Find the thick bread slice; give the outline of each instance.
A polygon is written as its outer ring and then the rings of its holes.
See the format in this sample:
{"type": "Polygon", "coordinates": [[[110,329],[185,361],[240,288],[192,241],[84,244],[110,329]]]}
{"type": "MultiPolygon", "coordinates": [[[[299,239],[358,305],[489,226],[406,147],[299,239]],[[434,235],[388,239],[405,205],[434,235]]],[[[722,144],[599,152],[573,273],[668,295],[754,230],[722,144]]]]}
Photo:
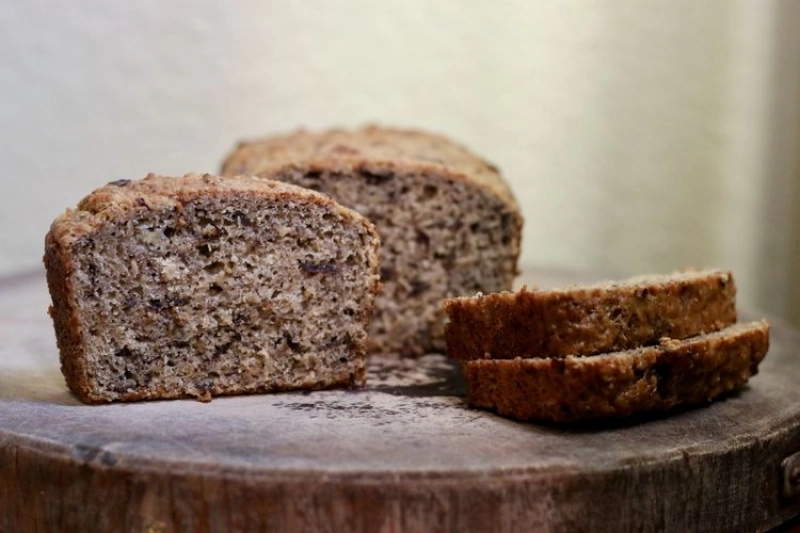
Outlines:
{"type": "Polygon", "coordinates": [[[176,179],[152,175],[138,181],[120,180],[98,189],[54,221],[46,239],[45,265],[53,304],[51,308],[66,384],[85,402],[190,397],[209,399],[214,395],[293,389],[359,385],[364,382],[366,331],[378,282],[378,238],[373,226],[360,215],[315,192],[268,180],[191,175],[176,179]]]}
{"type": "Polygon", "coordinates": [[[374,127],[351,131],[335,130],[319,133],[300,132],[243,143],[224,161],[222,174],[251,174],[286,181],[323,192],[364,215],[374,223],[381,237],[381,274],[384,290],[376,299],[374,319],[370,327],[370,351],[393,352],[410,355],[444,350],[444,316],[440,301],[446,297],[511,289],[520,248],[522,217],[511,191],[495,167],[449,139],[425,132],[374,127]]]}
{"type": "Polygon", "coordinates": [[[736,322],[735,285],[731,272],[713,271],[685,272],[670,275],[637,277],[623,282],[591,285],[563,290],[532,291],[525,288],[515,293],[508,292],[449,299],[443,304],[449,319],[446,329],[447,349],[449,357],[462,360],[481,359],[508,359],[518,357],[564,357],[568,355],[588,355],[625,350],[656,343],[662,337],[680,339],[717,330],[736,322]]]}
{"type": "Polygon", "coordinates": [[[634,414],[667,410],[677,406],[703,404],[744,385],[757,370],[769,347],[769,325],[764,321],[745,324],[736,324],[720,331],[683,340],[663,339],[659,345],[629,351],[585,357],[547,358],[467,361],[464,365],[464,375],[468,390],[468,401],[473,406],[495,410],[500,415],[521,420],[537,419],[564,422],[609,417],[622,417],[634,414]]]}

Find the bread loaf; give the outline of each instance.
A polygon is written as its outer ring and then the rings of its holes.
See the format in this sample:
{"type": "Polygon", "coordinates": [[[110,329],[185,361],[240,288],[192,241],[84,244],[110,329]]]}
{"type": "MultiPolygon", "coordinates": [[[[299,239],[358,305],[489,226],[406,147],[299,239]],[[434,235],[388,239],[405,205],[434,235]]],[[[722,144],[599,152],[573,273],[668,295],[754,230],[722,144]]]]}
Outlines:
{"type": "Polygon", "coordinates": [[[375,303],[376,311],[370,330],[370,351],[394,352],[411,355],[444,350],[444,324],[441,300],[447,297],[511,289],[520,248],[522,218],[511,191],[495,167],[444,137],[422,132],[370,127],[354,131],[302,132],[243,143],[225,160],[221,172],[227,175],[246,174],[281,180],[324,192],[343,204],[358,211],[374,223],[381,237],[381,278],[384,288],[375,303]]]}
{"type": "Polygon", "coordinates": [[[45,263],[52,302],[51,310],[66,384],[85,402],[190,397],[209,399],[216,395],[354,385],[364,383],[366,331],[378,287],[378,239],[373,226],[360,215],[315,192],[268,180],[189,175],[177,179],[151,175],[139,181],[117,180],[97,190],[54,221],[46,239],[45,263]]]}
{"type": "Polygon", "coordinates": [[[604,283],[561,290],[523,290],[513,293],[507,292],[449,299],[444,304],[449,320],[446,332],[449,356],[458,360],[546,357],[563,357],[571,355],[588,355],[625,350],[656,343],[663,337],[681,339],[718,330],[736,321],[735,284],[731,272],[708,270],[667,275],[638,277],[618,283],[604,283]]]}
{"type": "Polygon", "coordinates": [[[543,420],[561,422],[633,415],[639,413],[663,411],[679,406],[703,404],[744,385],[751,376],[757,373],[759,363],[766,355],[769,344],[769,326],[766,322],[736,324],[716,332],[683,340],[663,339],[656,345],[628,351],[590,356],[568,356],[563,358],[483,359],[468,361],[463,366],[469,401],[473,406],[495,410],[498,414],[520,420],[543,420]]]}

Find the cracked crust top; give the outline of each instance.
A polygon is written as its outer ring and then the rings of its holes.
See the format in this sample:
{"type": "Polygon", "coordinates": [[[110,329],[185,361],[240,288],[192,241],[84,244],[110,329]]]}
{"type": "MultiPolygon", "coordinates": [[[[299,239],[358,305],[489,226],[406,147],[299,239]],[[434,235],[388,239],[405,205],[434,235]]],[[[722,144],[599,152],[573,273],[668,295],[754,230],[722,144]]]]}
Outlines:
{"type": "Polygon", "coordinates": [[[301,130],[288,134],[241,142],[222,164],[222,175],[242,174],[269,177],[281,174],[294,167],[348,171],[372,167],[384,169],[390,168],[399,174],[412,172],[456,180],[466,180],[486,189],[519,212],[519,208],[510,189],[494,165],[480,158],[464,147],[443,136],[417,130],[369,126],[355,130],[336,129],[318,133],[301,130]]]}

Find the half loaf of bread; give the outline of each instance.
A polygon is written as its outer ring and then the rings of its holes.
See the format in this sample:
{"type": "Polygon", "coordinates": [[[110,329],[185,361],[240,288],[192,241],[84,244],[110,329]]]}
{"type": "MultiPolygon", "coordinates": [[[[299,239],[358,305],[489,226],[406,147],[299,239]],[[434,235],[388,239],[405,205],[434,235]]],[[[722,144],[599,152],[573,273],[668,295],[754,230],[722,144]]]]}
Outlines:
{"type": "Polygon", "coordinates": [[[733,325],[720,331],[683,340],[662,339],[658,345],[614,353],[591,356],[568,356],[564,358],[543,358],[467,361],[463,367],[470,405],[490,409],[504,416],[520,420],[545,420],[559,422],[626,416],[638,413],[664,411],[678,406],[703,404],[744,385],[757,370],[769,347],[769,326],[765,321],[733,325]]]}
{"type": "Polygon", "coordinates": [[[375,302],[376,313],[370,328],[370,351],[393,352],[410,355],[444,350],[444,318],[440,300],[447,297],[511,289],[520,248],[522,218],[514,197],[496,168],[449,139],[425,132],[369,127],[353,131],[334,130],[321,133],[299,132],[240,144],[222,165],[222,173],[227,175],[248,174],[281,180],[324,192],[343,204],[361,213],[374,223],[382,240],[380,273],[384,289],[375,302]]]}
{"type": "Polygon", "coordinates": [[[176,178],[151,175],[139,181],[119,180],[98,189],[54,221],[46,239],[45,265],[52,302],[51,308],[63,370],[68,385],[83,402],[188,397],[210,399],[212,395],[357,385],[364,381],[366,329],[378,287],[378,237],[372,225],[360,215],[315,192],[268,180],[192,175],[176,178]]]}
{"type": "Polygon", "coordinates": [[[514,293],[508,292],[449,299],[444,304],[449,320],[446,328],[447,350],[450,357],[461,360],[548,357],[558,358],[573,355],[590,355],[631,349],[656,343],[663,337],[681,339],[722,329],[736,321],[736,289],[732,274],[725,271],[710,270],[666,275],[637,277],[618,283],[605,283],[560,290],[522,290],[514,293]]]}

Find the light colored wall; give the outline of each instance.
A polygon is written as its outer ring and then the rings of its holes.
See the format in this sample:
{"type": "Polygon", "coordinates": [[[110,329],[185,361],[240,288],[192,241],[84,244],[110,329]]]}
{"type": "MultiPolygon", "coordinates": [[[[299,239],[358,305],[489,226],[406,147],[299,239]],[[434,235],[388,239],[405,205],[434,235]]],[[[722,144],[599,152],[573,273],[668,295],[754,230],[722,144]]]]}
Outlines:
{"type": "Polygon", "coordinates": [[[0,194],[4,203],[0,215],[0,273],[26,269],[39,264],[43,237],[52,218],[92,189],[108,181],[158,172],[214,171],[235,140],[298,127],[353,126],[370,122],[429,128],[457,138],[500,166],[513,186],[526,216],[523,262],[624,274],[664,271],[687,265],[727,267],[737,272],[744,302],[787,315],[791,309],[798,236],[795,216],[800,138],[800,46],[792,21],[800,20],[800,2],[748,0],[613,1],[572,0],[541,2],[315,0],[303,2],[136,1],[77,0],[73,2],[22,1],[0,4],[0,194]]]}

